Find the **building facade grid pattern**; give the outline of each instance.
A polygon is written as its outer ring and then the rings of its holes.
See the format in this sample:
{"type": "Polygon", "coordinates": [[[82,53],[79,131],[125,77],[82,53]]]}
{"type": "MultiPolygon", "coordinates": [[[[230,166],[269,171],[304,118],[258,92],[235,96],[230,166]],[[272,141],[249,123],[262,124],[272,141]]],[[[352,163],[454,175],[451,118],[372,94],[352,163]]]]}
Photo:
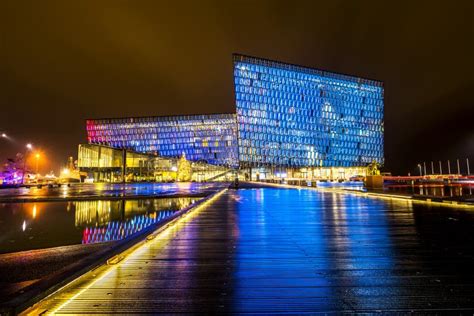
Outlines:
{"type": "Polygon", "coordinates": [[[234,55],[234,83],[236,114],[186,115],[177,116],[101,119],[92,119],[85,122],[89,144],[97,144],[167,157],[178,157],[185,153],[187,159],[194,161],[205,161],[211,164],[233,167],[264,166],[315,167],[348,167],[363,166],[373,161],[383,164],[384,126],[384,91],[383,82],[242,55],[234,55]]]}
{"type": "Polygon", "coordinates": [[[205,161],[211,164],[234,167],[238,166],[236,127],[236,121],[235,114],[213,114],[209,115],[191,115],[156,117],[122,118],[112,119],[91,119],[86,121],[88,143],[105,145],[117,148],[129,149],[137,152],[150,153],[165,157],[180,157],[183,153],[189,161],[205,161]]]}
{"type": "Polygon", "coordinates": [[[383,98],[383,86],[381,82],[328,72],[240,55],[234,55],[234,77],[236,110],[237,114],[239,159],[242,165],[257,166],[279,165],[294,167],[319,166],[324,167],[348,167],[365,165],[373,161],[383,163],[383,135],[384,131],[383,114],[384,107],[383,98]]]}

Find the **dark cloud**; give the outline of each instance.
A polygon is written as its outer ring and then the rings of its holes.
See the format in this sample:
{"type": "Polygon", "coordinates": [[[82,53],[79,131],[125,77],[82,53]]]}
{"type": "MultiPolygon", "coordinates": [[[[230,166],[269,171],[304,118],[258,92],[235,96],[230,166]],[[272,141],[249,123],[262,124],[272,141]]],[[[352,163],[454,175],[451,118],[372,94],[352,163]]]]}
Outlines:
{"type": "MultiPolygon", "coordinates": [[[[474,33],[474,5],[467,1],[442,2],[424,1],[387,3],[383,1],[113,1],[7,1],[0,2],[0,81],[0,127],[16,137],[18,145],[30,140],[42,146],[60,163],[69,155],[76,155],[76,144],[85,141],[84,119],[90,117],[230,112],[234,110],[233,99],[231,53],[236,52],[383,80],[386,90],[386,160],[388,169],[405,173],[418,161],[471,156],[474,162],[472,143],[473,139],[474,33]]],[[[2,141],[0,160],[18,149],[2,141]]]]}

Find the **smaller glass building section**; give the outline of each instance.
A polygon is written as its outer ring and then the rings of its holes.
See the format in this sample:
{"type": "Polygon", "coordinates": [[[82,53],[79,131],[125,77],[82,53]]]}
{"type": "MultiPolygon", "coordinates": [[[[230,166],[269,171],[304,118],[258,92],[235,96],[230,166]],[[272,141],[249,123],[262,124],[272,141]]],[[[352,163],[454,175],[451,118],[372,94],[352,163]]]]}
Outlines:
{"type": "Polygon", "coordinates": [[[90,144],[98,144],[118,148],[131,150],[142,153],[154,154],[163,157],[177,158],[184,154],[189,161],[201,161],[211,164],[232,167],[238,166],[237,138],[237,128],[235,114],[213,114],[211,115],[192,115],[153,117],[103,119],[91,119],[86,122],[87,137],[90,144]]]}
{"type": "Polygon", "coordinates": [[[384,131],[383,114],[384,107],[383,96],[384,91],[382,82],[345,75],[242,55],[234,55],[234,76],[236,109],[238,128],[238,144],[241,166],[255,167],[265,166],[308,167],[347,167],[364,166],[373,161],[383,164],[383,135],[384,131]]]}
{"type": "Polygon", "coordinates": [[[100,145],[88,144],[79,144],[78,149],[78,155],[77,166],[79,170],[86,173],[88,177],[101,182],[121,182],[124,171],[128,178],[134,177],[137,181],[153,178],[157,163],[168,162],[166,159],[160,159],[152,155],[127,151],[125,154],[123,150],[100,145]]]}
{"type": "Polygon", "coordinates": [[[185,156],[178,158],[172,157],[168,158],[162,157],[152,154],[142,153],[100,145],[92,144],[79,144],[77,165],[78,171],[84,175],[88,182],[108,182],[112,183],[123,182],[152,181],[165,182],[184,181],[185,177],[188,181],[204,182],[205,181],[216,181],[224,179],[230,179],[232,173],[228,166],[218,165],[214,165],[201,161],[192,162],[187,160],[185,156]]]}

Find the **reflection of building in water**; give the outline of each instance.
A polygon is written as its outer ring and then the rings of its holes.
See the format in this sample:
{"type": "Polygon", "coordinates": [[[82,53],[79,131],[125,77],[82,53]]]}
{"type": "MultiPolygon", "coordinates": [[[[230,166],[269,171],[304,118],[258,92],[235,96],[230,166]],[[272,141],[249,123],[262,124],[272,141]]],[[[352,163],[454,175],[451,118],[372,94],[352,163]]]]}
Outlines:
{"type": "Polygon", "coordinates": [[[83,233],[83,243],[92,243],[109,241],[122,239],[170,216],[175,212],[188,206],[196,200],[194,198],[183,197],[179,198],[146,199],[109,201],[104,200],[84,201],[80,201],[74,202],[75,208],[75,226],[84,228],[83,233]]]}
{"type": "Polygon", "coordinates": [[[108,222],[105,226],[91,227],[86,227],[83,231],[82,243],[87,244],[111,241],[120,240],[125,238],[165,219],[171,216],[176,211],[162,211],[149,214],[134,216],[130,219],[123,221],[114,221],[108,222]]]}
{"type": "Polygon", "coordinates": [[[138,215],[166,210],[176,211],[184,208],[190,205],[196,198],[183,197],[178,198],[144,199],[107,201],[107,200],[80,201],[74,202],[75,208],[75,223],[76,227],[81,227],[93,225],[98,226],[104,225],[111,221],[124,220],[133,216],[138,215]]]}
{"type": "Polygon", "coordinates": [[[80,201],[74,202],[75,208],[75,223],[76,227],[91,225],[103,225],[111,221],[113,215],[119,215],[115,218],[120,220],[121,216],[120,211],[123,201],[114,201],[96,200],[94,201],[80,201]]]}
{"type": "Polygon", "coordinates": [[[183,197],[181,198],[174,198],[152,199],[125,200],[125,215],[128,216],[137,214],[141,214],[144,212],[166,210],[179,210],[184,208],[190,205],[195,198],[191,198],[183,197]]]}

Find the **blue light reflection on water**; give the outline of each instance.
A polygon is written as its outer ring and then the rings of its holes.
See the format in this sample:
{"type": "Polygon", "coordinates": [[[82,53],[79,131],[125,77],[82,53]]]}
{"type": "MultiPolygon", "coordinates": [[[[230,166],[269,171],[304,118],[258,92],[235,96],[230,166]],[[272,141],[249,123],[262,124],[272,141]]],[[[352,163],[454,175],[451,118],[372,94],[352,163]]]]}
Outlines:
{"type": "Polygon", "coordinates": [[[167,218],[173,215],[174,211],[163,211],[159,212],[155,212],[150,214],[134,216],[132,219],[125,221],[116,221],[108,222],[105,226],[99,227],[85,227],[83,231],[83,236],[82,243],[87,244],[112,241],[121,240],[126,238],[134,234],[151,225],[158,223],[167,218]]]}
{"type": "Polygon", "coordinates": [[[273,293],[277,290],[279,296],[292,300],[308,298],[321,309],[330,310],[335,306],[342,304],[355,304],[362,298],[360,289],[380,284],[378,279],[369,275],[373,269],[389,271],[395,268],[394,252],[390,237],[386,214],[387,202],[383,201],[333,193],[322,193],[311,190],[281,189],[254,189],[235,192],[237,204],[239,238],[237,244],[235,277],[236,283],[235,300],[238,310],[258,310],[261,302],[248,299],[257,288],[260,293],[273,293]],[[345,294],[337,293],[337,286],[350,286],[354,291],[345,294]]]}

